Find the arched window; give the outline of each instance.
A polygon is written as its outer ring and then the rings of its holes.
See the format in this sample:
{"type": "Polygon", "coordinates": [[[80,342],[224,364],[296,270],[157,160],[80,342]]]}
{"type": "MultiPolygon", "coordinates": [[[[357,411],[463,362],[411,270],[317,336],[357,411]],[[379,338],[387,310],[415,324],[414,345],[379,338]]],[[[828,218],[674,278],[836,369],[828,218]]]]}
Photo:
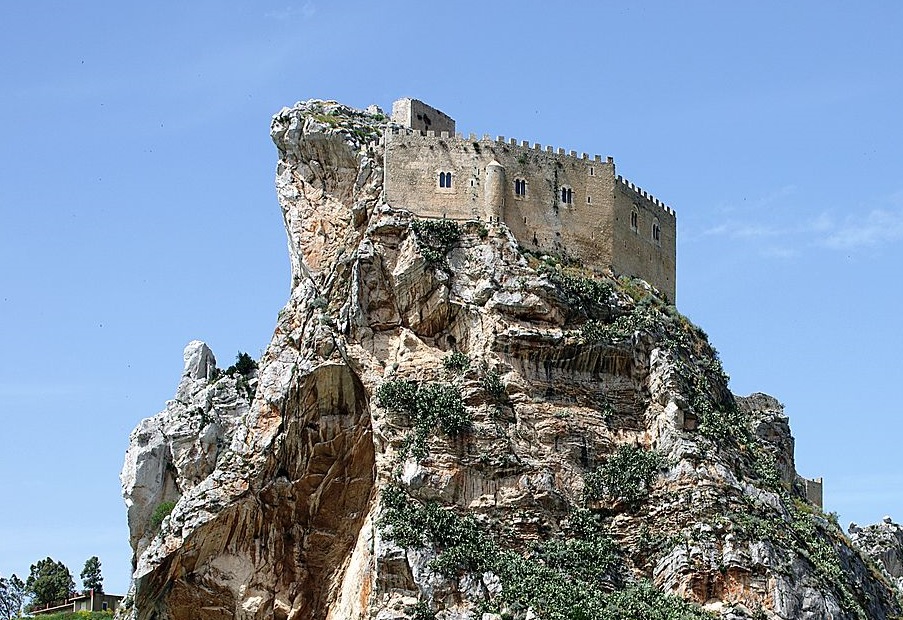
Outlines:
{"type": "Polygon", "coordinates": [[[526,195],[526,180],[522,179],[515,179],[514,183],[515,185],[515,195],[522,197],[526,195]]]}
{"type": "Polygon", "coordinates": [[[439,188],[452,188],[452,172],[444,172],[439,172],[439,188]]]}
{"type": "Polygon", "coordinates": [[[630,224],[631,228],[634,232],[638,232],[638,212],[635,207],[631,213],[630,220],[630,224]]]}
{"type": "Polygon", "coordinates": [[[572,204],[573,200],[573,193],[571,188],[565,187],[561,187],[561,202],[564,204],[572,204]]]}
{"type": "Polygon", "coordinates": [[[660,226],[657,220],[653,222],[652,231],[652,239],[656,244],[660,244],[660,226]]]}

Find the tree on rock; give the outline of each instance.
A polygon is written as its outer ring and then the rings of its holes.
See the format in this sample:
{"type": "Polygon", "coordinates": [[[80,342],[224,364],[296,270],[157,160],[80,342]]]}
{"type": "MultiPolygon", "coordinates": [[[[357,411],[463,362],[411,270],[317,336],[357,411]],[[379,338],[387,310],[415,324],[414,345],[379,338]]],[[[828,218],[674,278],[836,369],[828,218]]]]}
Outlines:
{"type": "Polygon", "coordinates": [[[26,586],[17,575],[13,574],[8,579],[0,576],[0,620],[8,620],[19,617],[20,613],[26,594],[26,586]]]}
{"type": "Polygon", "coordinates": [[[97,556],[93,556],[86,561],[80,576],[83,586],[83,590],[86,594],[89,590],[93,590],[98,593],[103,592],[103,579],[101,571],[101,564],[97,556]]]}
{"type": "Polygon", "coordinates": [[[56,561],[48,557],[30,566],[30,574],[26,582],[26,591],[32,598],[32,605],[45,605],[59,601],[64,601],[75,592],[75,585],[69,569],[61,562],[56,561]]]}
{"type": "Polygon", "coordinates": [[[253,360],[249,354],[244,352],[238,352],[236,359],[236,363],[226,369],[226,375],[233,376],[236,372],[242,375],[247,376],[251,375],[258,367],[257,362],[253,360]]]}

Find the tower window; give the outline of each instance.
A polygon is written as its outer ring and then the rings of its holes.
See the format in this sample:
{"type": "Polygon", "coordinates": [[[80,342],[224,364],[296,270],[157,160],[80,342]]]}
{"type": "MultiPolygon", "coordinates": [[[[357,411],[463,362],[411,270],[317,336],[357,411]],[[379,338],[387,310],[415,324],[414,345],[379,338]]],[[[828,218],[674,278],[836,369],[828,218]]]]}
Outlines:
{"type": "Polygon", "coordinates": [[[526,180],[522,179],[515,179],[514,183],[515,189],[515,195],[522,197],[526,195],[526,180]]]}
{"type": "Polygon", "coordinates": [[[439,188],[452,188],[452,172],[439,172],[439,188]]]}
{"type": "Polygon", "coordinates": [[[636,233],[638,229],[638,213],[635,208],[631,213],[630,219],[630,223],[631,229],[636,233]]]}
{"type": "Polygon", "coordinates": [[[561,202],[565,204],[573,204],[573,193],[571,188],[563,187],[561,189],[561,202]]]}
{"type": "Polygon", "coordinates": [[[657,221],[653,223],[652,232],[652,239],[656,244],[660,244],[660,227],[657,221]]]}
{"type": "Polygon", "coordinates": [[[591,196],[588,195],[587,198],[587,204],[591,204],[592,203],[591,196]]]}
{"type": "Polygon", "coordinates": [[[590,176],[594,176],[594,168],[595,167],[591,166],[589,168],[589,174],[590,176]]]}

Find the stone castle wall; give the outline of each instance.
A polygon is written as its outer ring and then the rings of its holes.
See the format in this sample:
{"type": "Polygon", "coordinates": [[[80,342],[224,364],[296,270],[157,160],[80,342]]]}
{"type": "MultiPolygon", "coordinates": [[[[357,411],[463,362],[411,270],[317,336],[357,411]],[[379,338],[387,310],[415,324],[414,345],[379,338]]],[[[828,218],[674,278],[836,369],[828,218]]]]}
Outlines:
{"type": "Polygon", "coordinates": [[[613,160],[587,156],[511,139],[469,136],[447,132],[423,132],[391,125],[385,132],[385,193],[387,203],[427,217],[459,219],[502,219],[522,245],[531,250],[572,256],[589,266],[612,267],[617,274],[641,276],[674,300],[675,280],[676,217],[673,210],[617,175],[613,160]],[[451,172],[451,187],[441,187],[439,174],[451,172]],[[659,241],[652,239],[653,223],[659,225],[659,241]],[[636,210],[637,227],[632,227],[631,213],[636,210]]]}
{"type": "Polygon", "coordinates": [[[403,98],[393,102],[391,121],[419,131],[434,131],[438,134],[443,131],[451,134],[455,133],[455,121],[444,113],[421,101],[410,98],[403,98]]]}
{"type": "Polygon", "coordinates": [[[643,278],[665,293],[672,302],[675,298],[676,284],[676,215],[674,211],[640,188],[618,176],[615,183],[614,200],[614,218],[611,224],[614,229],[614,242],[610,260],[613,270],[619,274],[635,275],[643,278]],[[634,210],[637,214],[637,226],[632,226],[631,215],[634,210]],[[653,228],[658,224],[658,239],[653,238],[653,228]]]}

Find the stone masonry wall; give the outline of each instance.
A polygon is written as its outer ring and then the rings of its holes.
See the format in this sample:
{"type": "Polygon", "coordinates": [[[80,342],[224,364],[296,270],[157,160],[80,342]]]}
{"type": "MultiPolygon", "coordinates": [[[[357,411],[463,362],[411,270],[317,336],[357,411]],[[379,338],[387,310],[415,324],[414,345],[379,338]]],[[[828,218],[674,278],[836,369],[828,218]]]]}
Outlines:
{"type": "Polygon", "coordinates": [[[676,219],[672,210],[648,194],[617,177],[613,161],[548,147],[511,140],[470,137],[389,127],[385,135],[385,196],[388,203],[426,217],[460,219],[492,219],[493,214],[486,204],[487,166],[494,161],[504,167],[503,208],[502,219],[522,245],[528,249],[572,256],[589,266],[612,267],[616,273],[643,277],[674,300],[676,219]],[[452,172],[452,187],[440,187],[439,172],[452,172]],[[639,213],[638,232],[630,230],[630,213],[635,207],[639,213]],[[660,242],[654,242],[650,236],[653,220],[660,225],[660,242]],[[519,196],[514,181],[525,181],[525,191],[519,196]],[[570,204],[562,200],[562,188],[570,190],[570,204]]]}
{"type": "Polygon", "coordinates": [[[616,273],[641,276],[648,281],[674,301],[676,286],[676,216],[675,212],[647,193],[619,176],[616,180],[614,195],[614,243],[611,266],[616,273]],[[653,228],[657,223],[659,228],[658,240],[654,239],[653,228]],[[633,227],[631,215],[635,210],[637,225],[633,227]]]}
{"type": "Polygon", "coordinates": [[[451,117],[419,100],[408,98],[403,98],[394,102],[391,117],[394,122],[419,131],[434,131],[438,134],[444,131],[453,134],[455,130],[455,122],[451,117]]]}

